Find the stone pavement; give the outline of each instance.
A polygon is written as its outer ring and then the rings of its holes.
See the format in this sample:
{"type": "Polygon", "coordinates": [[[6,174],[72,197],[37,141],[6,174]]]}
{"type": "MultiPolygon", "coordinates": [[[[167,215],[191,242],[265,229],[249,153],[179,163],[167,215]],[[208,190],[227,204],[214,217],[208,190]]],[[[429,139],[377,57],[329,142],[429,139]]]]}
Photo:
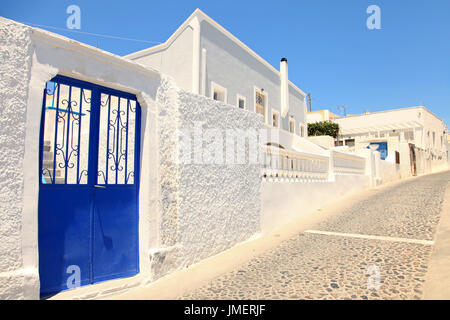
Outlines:
{"type": "Polygon", "coordinates": [[[276,247],[259,255],[232,271],[222,275],[203,286],[183,295],[178,299],[418,299],[422,298],[424,283],[433,246],[424,242],[410,243],[388,238],[368,239],[364,235],[433,241],[439,221],[446,188],[450,178],[450,171],[404,181],[385,188],[343,210],[340,214],[313,225],[313,230],[350,234],[359,234],[363,238],[356,238],[351,236],[320,234],[303,232],[283,242],[276,247]]]}

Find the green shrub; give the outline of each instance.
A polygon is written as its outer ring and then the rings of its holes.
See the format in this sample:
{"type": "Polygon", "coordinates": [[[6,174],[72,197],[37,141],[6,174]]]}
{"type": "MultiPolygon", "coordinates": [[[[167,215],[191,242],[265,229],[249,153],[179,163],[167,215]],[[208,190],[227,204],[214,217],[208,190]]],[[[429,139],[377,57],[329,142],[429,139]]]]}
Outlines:
{"type": "Polygon", "coordinates": [[[337,137],[339,130],[339,125],[336,123],[326,121],[322,121],[320,122],[312,123],[308,124],[308,135],[311,136],[322,136],[326,135],[331,136],[335,138],[337,138],[337,137]]]}

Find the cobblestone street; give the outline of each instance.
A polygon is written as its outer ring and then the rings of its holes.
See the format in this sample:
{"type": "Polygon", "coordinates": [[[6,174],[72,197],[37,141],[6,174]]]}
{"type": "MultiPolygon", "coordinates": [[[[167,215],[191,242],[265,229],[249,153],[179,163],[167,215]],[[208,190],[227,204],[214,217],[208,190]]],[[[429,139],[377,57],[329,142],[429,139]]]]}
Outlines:
{"type": "Polygon", "coordinates": [[[450,171],[409,180],[380,189],[368,197],[345,209],[339,214],[314,225],[311,232],[302,232],[232,271],[222,275],[199,288],[183,295],[180,299],[421,299],[429,260],[433,247],[433,240],[440,217],[442,205],[447,184],[450,179],[450,171]]]}

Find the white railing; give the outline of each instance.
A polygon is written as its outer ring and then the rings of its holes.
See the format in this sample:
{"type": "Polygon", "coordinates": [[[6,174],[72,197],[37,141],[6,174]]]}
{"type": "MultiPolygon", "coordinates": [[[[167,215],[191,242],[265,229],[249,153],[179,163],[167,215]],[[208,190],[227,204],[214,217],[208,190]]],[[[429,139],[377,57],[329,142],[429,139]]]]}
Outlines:
{"type": "Polygon", "coordinates": [[[301,179],[315,181],[328,181],[329,157],[325,156],[300,152],[288,151],[272,146],[262,146],[262,159],[263,163],[262,168],[262,177],[266,179],[293,179],[291,180],[301,179]]]}
{"type": "Polygon", "coordinates": [[[366,159],[361,156],[333,151],[333,166],[335,174],[365,174],[366,163],[366,159]]]}

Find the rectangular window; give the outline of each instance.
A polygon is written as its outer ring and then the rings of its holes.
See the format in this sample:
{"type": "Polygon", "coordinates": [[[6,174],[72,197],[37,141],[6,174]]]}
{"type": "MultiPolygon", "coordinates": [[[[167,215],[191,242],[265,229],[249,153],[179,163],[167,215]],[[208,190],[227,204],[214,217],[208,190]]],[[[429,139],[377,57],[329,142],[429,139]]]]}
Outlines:
{"type": "Polygon", "coordinates": [[[300,135],[301,137],[305,137],[306,135],[306,130],[304,124],[300,124],[300,135]]]}
{"type": "Polygon", "coordinates": [[[280,127],[279,126],[279,115],[277,111],[272,111],[272,126],[276,128],[280,127]]]}
{"type": "Polygon", "coordinates": [[[221,101],[222,102],[227,103],[227,98],[226,100],[227,94],[227,90],[223,87],[213,82],[211,82],[211,98],[217,101],[221,101]]]}
{"type": "Polygon", "coordinates": [[[396,164],[400,164],[400,153],[397,151],[395,151],[395,162],[396,164]]]}
{"type": "Polygon", "coordinates": [[[295,121],[292,117],[289,121],[289,129],[290,133],[293,133],[294,135],[295,131],[295,121]]]}
{"type": "Polygon", "coordinates": [[[266,102],[266,94],[261,90],[256,90],[255,97],[255,112],[260,114],[264,116],[265,120],[266,119],[265,112],[267,100],[266,102]]]}
{"type": "Polygon", "coordinates": [[[245,97],[241,96],[242,95],[237,95],[237,107],[241,109],[245,109],[246,101],[245,97]]]}
{"type": "Polygon", "coordinates": [[[346,139],[345,141],[345,145],[349,147],[354,147],[355,145],[355,139],[346,139]]]}
{"type": "Polygon", "coordinates": [[[404,134],[405,140],[410,141],[414,140],[414,132],[412,131],[406,131],[408,132],[404,132],[404,134]]]}

